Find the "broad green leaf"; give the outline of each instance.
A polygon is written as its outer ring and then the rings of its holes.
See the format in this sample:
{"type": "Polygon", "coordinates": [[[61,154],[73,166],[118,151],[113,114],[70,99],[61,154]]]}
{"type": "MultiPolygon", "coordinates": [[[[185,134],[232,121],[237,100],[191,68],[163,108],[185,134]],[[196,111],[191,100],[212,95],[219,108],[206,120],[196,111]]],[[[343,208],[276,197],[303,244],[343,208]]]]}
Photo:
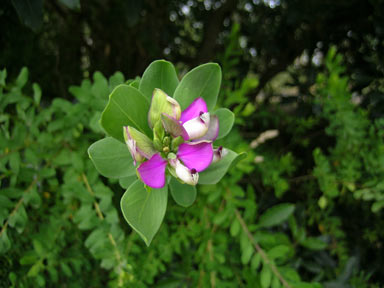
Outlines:
{"type": "Polygon", "coordinates": [[[182,109],[183,110],[187,108],[196,98],[201,97],[205,100],[209,111],[212,111],[216,104],[217,99],[220,88],[222,75],[220,66],[215,63],[208,63],[199,66],[195,68],[186,74],[183,78],[180,83],[177,87],[174,93],[174,97],[179,103],[182,109]]]}
{"type": "Polygon", "coordinates": [[[119,183],[122,188],[127,189],[133,182],[137,180],[137,176],[135,175],[131,175],[133,176],[124,177],[119,179],[119,183]]]}
{"type": "Polygon", "coordinates": [[[127,146],[119,141],[111,137],[107,137],[98,141],[94,143],[89,147],[88,152],[90,158],[94,164],[99,173],[106,177],[113,178],[120,178],[135,175],[135,168],[133,164],[133,161],[127,146]]]}
{"type": "Polygon", "coordinates": [[[144,72],[142,78],[140,82],[139,89],[143,94],[149,101],[152,99],[152,95],[155,88],[160,89],[170,96],[172,96],[175,90],[179,83],[175,68],[172,63],[164,60],[156,60],[150,64],[144,72]]]}
{"type": "Polygon", "coordinates": [[[195,201],[197,192],[196,191],[196,187],[194,186],[189,185],[180,183],[179,181],[172,177],[170,183],[170,190],[172,197],[176,203],[183,207],[187,207],[191,206],[194,202],[195,201]]]}
{"type": "Polygon", "coordinates": [[[237,162],[244,158],[246,154],[242,153],[238,154],[232,150],[226,149],[227,153],[222,159],[217,162],[210,165],[207,169],[200,173],[199,174],[199,184],[217,184],[230,168],[232,166],[236,165],[237,162]]]}
{"type": "Polygon", "coordinates": [[[280,259],[286,259],[291,251],[291,249],[289,246],[285,245],[278,245],[269,250],[267,254],[268,254],[268,256],[271,260],[280,259]]]}
{"type": "Polygon", "coordinates": [[[107,133],[111,136],[123,142],[124,142],[123,130],[123,126],[131,126],[135,128],[146,135],[151,136],[152,131],[150,129],[147,122],[147,114],[149,110],[149,101],[136,89],[130,86],[122,84],[116,87],[110,95],[108,104],[102,114],[101,119],[101,124],[107,133]]]}
{"type": "Polygon", "coordinates": [[[225,137],[231,130],[234,123],[235,117],[233,111],[232,113],[229,109],[223,108],[219,108],[221,109],[216,110],[213,114],[217,115],[219,120],[219,133],[217,139],[219,139],[225,137]]]}
{"type": "Polygon", "coordinates": [[[271,282],[272,278],[272,273],[269,267],[265,264],[264,264],[260,274],[260,283],[262,288],[266,288],[270,287],[271,282]]]}
{"type": "Polygon", "coordinates": [[[154,236],[157,232],[163,220],[166,211],[168,194],[167,186],[161,189],[152,189],[149,191],[146,190],[143,183],[139,180],[136,180],[125,192],[121,200],[121,207],[124,217],[129,224],[143,239],[147,246],[149,246],[154,236]]]}
{"type": "Polygon", "coordinates": [[[283,222],[288,219],[289,216],[294,212],[295,206],[292,204],[286,203],[282,203],[284,204],[279,204],[269,209],[263,214],[261,216],[259,222],[259,226],[264,227],[269,227],[277,225],[283,222]]]}

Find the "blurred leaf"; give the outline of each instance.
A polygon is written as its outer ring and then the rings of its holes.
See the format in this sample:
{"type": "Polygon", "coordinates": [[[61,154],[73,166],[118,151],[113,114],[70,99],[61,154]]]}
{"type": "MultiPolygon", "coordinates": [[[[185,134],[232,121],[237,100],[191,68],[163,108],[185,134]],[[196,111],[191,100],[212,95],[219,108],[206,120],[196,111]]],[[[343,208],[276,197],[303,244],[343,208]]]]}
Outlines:
{"type": "Polygon", "coordinates": [[[79,10],[80,8],[80,0],[59,0],[59,2],[66,6],[68,8],[74,10],[79,10]]]}
{"type": "Polygon", "coordinates": [[[262,288],[266,288],[270,287],[272,278],[272,273],[270,269],[267,265],[268,264],[264,264],[260,274],[260,283],[262,288]]]}
{"type": "Polygon", "coordinates": [[[295,206],[292,204],[286,203],[282,203],[284,204],[279,204],[270,208],[260,216],[259,223],[258,223],[260,227],[271,227],[280,224],[289,218],[290,215],[294,212],[295,206]]]}
{"type": "Polygon", "coordinates": [[[36,32],[39,30],[43,23],[43,0],[12,0],[12,3],[17,13],[24,25],[36,32]]]}
{"type": "Polygon", "coordinates": [[[323,250],[327,247],[327,243],[317,238],[313,237],[308,237],[301,241],[300,244],[305,247],[312,250],[323,250]]]}

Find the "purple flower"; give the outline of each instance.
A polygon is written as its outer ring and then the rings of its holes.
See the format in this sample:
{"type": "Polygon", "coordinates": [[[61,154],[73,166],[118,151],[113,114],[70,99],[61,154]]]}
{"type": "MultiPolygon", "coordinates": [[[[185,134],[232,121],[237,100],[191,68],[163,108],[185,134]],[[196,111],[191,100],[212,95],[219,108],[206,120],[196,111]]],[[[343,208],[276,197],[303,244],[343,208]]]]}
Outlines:
{"type": "Polygon", "coordinates": [[[177,178],[182,182],[191,185],[196,185],[198,181],[199,173],[207,168],[211,164],[213,159],[216,161],[221,151],[213,150],[212,142],[217,138],[219,129],[219,122],[217,116],[213,116],[209,114],[205,101],[201,98],[195,99],[185,110],[180,113],[180,107],[177,101],[167,95],[159,89],[155,89],[148,117],[150,126],[154,129],[154,140],[153,142],[147,137],[132,127],[124,127],[124,132],[127,145],[134,160],[134,166],[137,162],[141,163],[137,169],[138,175],[143,182],[148,186],[154,188],[162,188],[165,184],[166,172],[177,178]]]}

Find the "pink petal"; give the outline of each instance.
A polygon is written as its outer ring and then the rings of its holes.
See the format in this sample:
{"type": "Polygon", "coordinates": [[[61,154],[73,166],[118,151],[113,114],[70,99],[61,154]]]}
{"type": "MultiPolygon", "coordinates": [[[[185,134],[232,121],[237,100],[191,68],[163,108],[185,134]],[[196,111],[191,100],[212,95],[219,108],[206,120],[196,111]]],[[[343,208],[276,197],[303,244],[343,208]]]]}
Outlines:
{"type": "Polygon", "coordinates": [[[137,170],[138,170],[141,180],[148,186],[154,188],[162,188],[165,184],[165,170],[167,165],[167,161],[163,159],[160,155],[161,154],[154,154],[151,159],[142,163],[137,170]]]}
{"type": "Polygon", "coordinates": [[[211,164],[213,156],[213,152],[212,143],[203,142],[198,144],[190,145],[186,143],[180,144],[177,155],[180,160],[190,169],[194,169],[198,172],[200,172],[207,168],[211,164]]]}
{"type": "Polygon", "coordinates": [[[183,123],[187,121],[200,116],[200,112],[206,113],[207,112],[208,112],[207,106],[203,98],[199,97],[200,98],[196,98],[181,114],[180,121],[183,123]]]}
{"type": "Polygon", "coordinates": [[[211,115],[208,129],[204,136],[203,136],[200,138],[193,140],[193,142],[211,141],[213,142],[218,137],[219,129],[219,121],[217,116],[215,115],[211,115]]]}

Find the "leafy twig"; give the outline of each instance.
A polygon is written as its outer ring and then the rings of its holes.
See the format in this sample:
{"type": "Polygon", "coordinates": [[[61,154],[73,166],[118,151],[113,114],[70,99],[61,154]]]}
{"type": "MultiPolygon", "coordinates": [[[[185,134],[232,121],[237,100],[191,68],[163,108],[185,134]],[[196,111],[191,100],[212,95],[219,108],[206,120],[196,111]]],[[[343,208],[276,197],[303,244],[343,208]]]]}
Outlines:
{"type": "Polygon", "coordinates": [[[250,232],[245,222],[241,216],[240,212],[236,209],[235,212],[237,218],[243,230],[246,234],[249,240],[253,245],[257,252],[259,253],[263,260],[270,268],[275,275],[280,281],[283,285],[284,287],[288,288],[292,288],[289,283],[285,280],[276,267],[270,260],[267,255],[264,251],[258,244],[251,233],[250,232]]]}
{"type": "Polygon", "coordinates": [[[38,178],[35,178],[28,187],[23,193],[23,195],[16,204],[14,208],[7,219],[0,232],[0,237],[2,234],[7,228],[9,224],[9,220],[17,211],[21,206],[24,200],[24,194],[29,192],[37,182],[38,180],[38,178]]]}

